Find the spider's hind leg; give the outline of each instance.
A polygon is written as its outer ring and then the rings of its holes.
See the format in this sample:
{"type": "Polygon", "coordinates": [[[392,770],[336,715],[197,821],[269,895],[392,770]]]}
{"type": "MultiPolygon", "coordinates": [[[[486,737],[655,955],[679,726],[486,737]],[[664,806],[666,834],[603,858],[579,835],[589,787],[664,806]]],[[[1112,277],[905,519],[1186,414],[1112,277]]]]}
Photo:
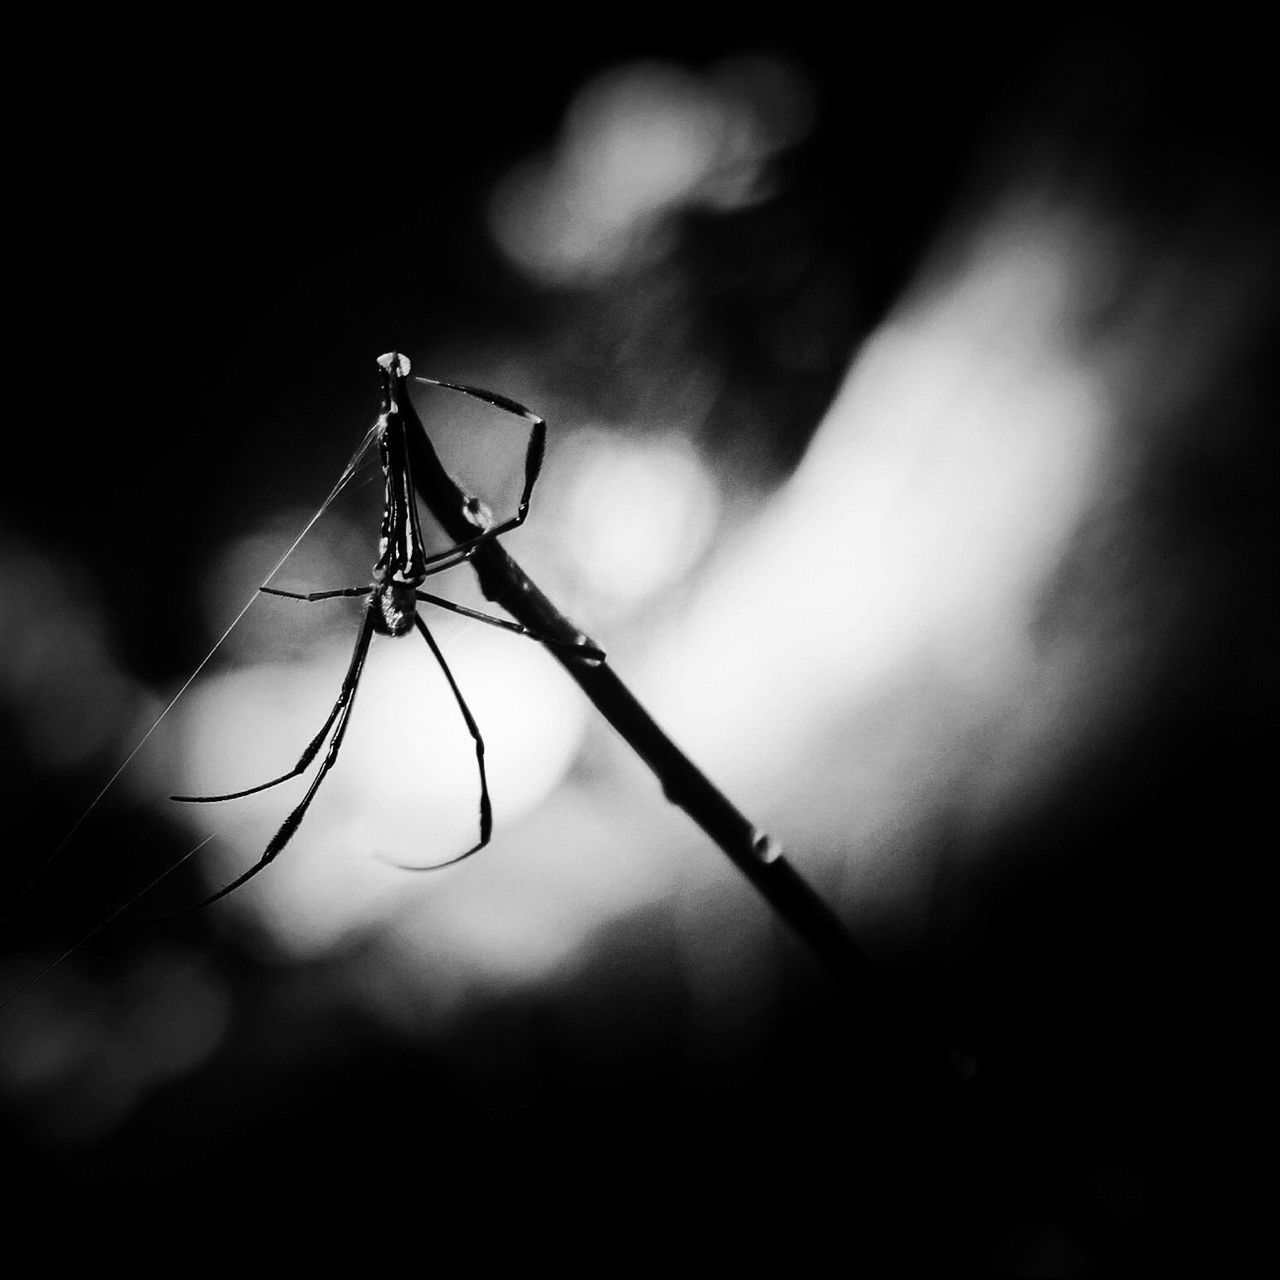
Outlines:
{"type": "MultiPolygon", "coordinates": [[[[230,793],[210,795],[171,795],[170,799],[185,803],[209,803],[246,797],[281,784],[303,773],[315,758],[334,724],[353,698],[366,655],[373,625],[372,610],[367,610],[350,663],[337,699],[322,727],[308,744],[293,768],[279,776],[261,784],[230,793]]],[[[309,601],[337,596],[364,595],[372,591],[371,587],[352,588],[343,591],[315,593],[308,596],[262,587],[261,592],[309,601]]]]}
{"type": "Polygon", "coordinates": [[[395,864],[405,870],[422,871],[432,870],[458,862],[481,850],[489,843],[492,832],[492,811],[485,765],[485,745],[478,725],[436,640],[420,617],[415,614],[414,621],[446,678],[470,735],[474,743],[480,788],[479,805],[479,839],[472,847],[444,861],[423,866],[395,864]]]}
{"type": "MultiPolygon", "coordinates": [[[[374,631],[374,609],[368,608],[365,614],[338,698],[323,728],[308,746],[295,770],[271,782],[235,794],[246,795],[276,784],[302,772],[316,754],[331,726],[334,730],[322,763],[301,801],[286,817],[257,862],[234,880],[188,910],[195,910],[212,904],[241,886],[260,872],[285,848],[296,832],[325,777],[336,761],[347,727],[356,692],[374,631]]],[[[175,799],[212,800],[235,797],[174,797],[175,799]]]]}

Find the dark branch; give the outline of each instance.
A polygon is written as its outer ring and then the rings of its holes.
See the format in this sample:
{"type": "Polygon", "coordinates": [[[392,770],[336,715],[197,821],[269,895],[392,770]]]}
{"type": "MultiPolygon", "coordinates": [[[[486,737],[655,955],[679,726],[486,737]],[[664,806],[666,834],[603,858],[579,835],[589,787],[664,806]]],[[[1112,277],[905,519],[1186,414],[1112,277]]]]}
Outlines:
{"type": "MultiPolygon", "coordinates": [[[[495,540],[478,547],[469,559],[485,596],[538,636],[596,707],[652,770],[670,801],[683,809],[713,840],[847,988],[862,1000],[880,1001],[874,968],[836,915],[787,861],[776,844],[749,821],[672,742],[608,665],[590,656],[597,646],[552,604],[500,545],[495,540]]],[[[419,496],[449,537],[460,543],[475,539],[475,527],[466,514],[470,496],[462,491],[443,467],[396,371],[383,368],[385,405],[396,405],[405,416],[412,474],[419,496]]]]}

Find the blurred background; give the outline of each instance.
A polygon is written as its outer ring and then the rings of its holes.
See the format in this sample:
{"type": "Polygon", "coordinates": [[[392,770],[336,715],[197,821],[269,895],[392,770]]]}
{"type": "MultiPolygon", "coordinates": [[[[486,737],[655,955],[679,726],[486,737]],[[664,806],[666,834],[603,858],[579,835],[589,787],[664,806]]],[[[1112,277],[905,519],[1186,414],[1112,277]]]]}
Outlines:
{"type": "MultiPolygon", "coordinates": [[[[1118,1275],[1192,1258],[1220,1269],[1247,1231],[1255,1195],[1243,1162],[1256,1137],[1262,924],[1253,887],[1274,729],[1276,187],[1267,58],[1241,26],[1154,29],[1110,16],[821,24],[801,12],[712,24],[645,13],[612,35],[576,20],[209,30],[79,29],[46,68],[51,96],[13,138],[17,412],[0,481],[1,902],[0,1108],[14,1216],[127,1226],[136,1249],[180,1229],[203,1249],[235,1222],[308,1231],[319,1210],[370,1248],[429,1223],[432,1245],[506,1263],[668,1257],[1019,1275],[1118,1275]],[[964,1051],[963,1082],[902,1059],[651,778],[538,645],[442,613],[428,614],[487,741],[497,834],[480,857],[430,876],[395,869],[445,860],[475,839],[475,759],[440,672],[417,640],[375,642],[341,757],[294,841],[254,883],[209,910],[167,919],[253,864],[300,790],[192,811],[166,796],[244,788],[289,769],[337,697],[361,607],[254,598],[333,485],[375,414],[376,356],[395,348],[423,375],[486,386],[530,405],[552,424],[546,472],[511,552],[734,803],[775,836],[883,969],[890,1004],[930,1042],[964,1051]]],[[[525,424],[425,387],[416,402],[447,463],[499,514],[518,494],[525,424]]],[[[366,583],[375,555],[382,480],[365,465],[271,579],[301,592],[366,583]]],[[[483,604],[465,567],[430,586],[473,608],[483,604]]]]}

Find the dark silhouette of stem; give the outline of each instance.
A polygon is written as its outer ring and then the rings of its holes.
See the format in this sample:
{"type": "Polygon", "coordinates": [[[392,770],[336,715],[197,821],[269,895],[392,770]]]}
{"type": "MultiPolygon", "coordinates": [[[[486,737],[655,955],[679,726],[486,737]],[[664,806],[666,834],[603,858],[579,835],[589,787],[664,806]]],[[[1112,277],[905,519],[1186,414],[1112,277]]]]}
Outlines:
{"type": "MultiPolygon", "coordinates": [[[[668,800],[687,811],[848,990],[866,1001],[876,998],[875,970],[838,917],[786,860],[777,844],[750,822],[668,737],[607,664],[573,651],[573,646],[593,643],[551,603],[495,539],[476,548],[470,558],[484,596],[550,643],[546,647],[597,708],[656,775],[668,800]]],[[[406,391],[400,360],[381,361],[384,410],[406,414],[412,479],[421,499],[450,538],[459,544],[476,539],[478,529],[466,512],[476,509],[441,464],[406,391]]]]}

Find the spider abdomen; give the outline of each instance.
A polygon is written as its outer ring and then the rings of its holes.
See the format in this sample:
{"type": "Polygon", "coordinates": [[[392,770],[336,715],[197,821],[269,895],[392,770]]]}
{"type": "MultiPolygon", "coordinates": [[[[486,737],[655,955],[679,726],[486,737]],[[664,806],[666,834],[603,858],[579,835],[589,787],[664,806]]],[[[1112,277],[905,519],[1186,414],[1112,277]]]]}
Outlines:
{"type": "Polygon", "coordinates": [[[414,587],[388,582],[376,585],[372,603],[373,623],[375,632],[391,636],[401,636],[412,628],[417,606],[414,587]]]}

